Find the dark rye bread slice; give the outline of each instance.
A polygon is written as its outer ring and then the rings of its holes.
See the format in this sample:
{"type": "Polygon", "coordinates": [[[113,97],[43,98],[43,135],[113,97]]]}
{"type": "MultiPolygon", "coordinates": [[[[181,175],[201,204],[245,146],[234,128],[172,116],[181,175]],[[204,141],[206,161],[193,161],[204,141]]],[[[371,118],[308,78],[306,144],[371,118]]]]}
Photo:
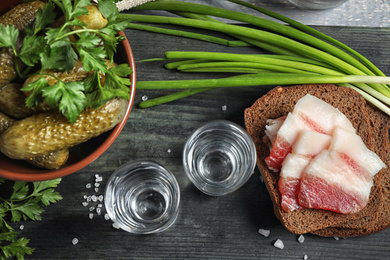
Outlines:
{"type": "Polygon", "coordinates": [[[312,232],[317,235],[331,237],[335,236],[340,237],[353,237],[367,235],[379,232],[390,227],[390,143],[389,139],[390,117],[367,103],[367,108],[372,126],[373,140],[375,144],[373,151],[378,154],[387,166],[388,167],[382,170],[382,186],[383,200],[381,208],[376,214],[369,215],[362,218],[339,225],[336,227],[330,227],[312,232]]]}
{"type": "MultiPolygon", "coordinates": [[[[255,102],[251,107],[246,109],[244,114],[246,129],[256,145],[257,153],[257,164],[269,193],[274,206],[274,212],[286,229],[293,233],[302,234],[347,222],[356,219],[378,212],[381,202],[382,194],[380,185],[373,186],[368,205],[362,210],[353,214],[341,214],[324,210],[310,209],[306,209],[290,212],[285,212],[280,205],[281,197],[278,187],[279,173],[275,173],[269,170],[265,162],[265,158],[269,155],[269,148],[263,143],[264,131],[267,119],[274,119],[287,114],[292,111],[296,102],[306,94],[310,94],[319,98],[337,108],[351,121],[357,132],[362,138],[368,148],[372,149],[372,140],[371,127],[365,101],[357,92],[351,89],[337,86],[330,84],[324,84],[322,85],[303,85],[287,87],[276,87],[255,102]]],[[[375,178],[379,179],[376,184],[380,184],[380,179],[381,175],[377,174],[375,178]]]]}

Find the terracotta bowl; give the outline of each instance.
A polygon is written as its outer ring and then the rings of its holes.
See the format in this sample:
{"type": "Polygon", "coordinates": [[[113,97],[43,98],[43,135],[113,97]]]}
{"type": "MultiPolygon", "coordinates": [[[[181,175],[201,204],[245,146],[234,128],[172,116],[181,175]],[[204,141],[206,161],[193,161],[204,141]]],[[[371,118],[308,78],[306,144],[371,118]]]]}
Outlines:
{"type": "MultiPolygon", "coordinates": [[[[129,43],[126,38],[123,42],[118,45],[117,53],[118,53],[116,62],[121,63],[127,62],[134,72],[130,77],[132,84],[130,88],[130,99],[128,103],[128,107],[125,115],[121,122],[113,129],[105,133],[82,144],[78,145],[76,149],[72,149],[70,153],[69,158],[66,164],[60,168],[55,170],[47,170],[38,168],[23,161],[9,159],[9,158],[0,153],[0,177],[14,180],[29,181],[39,181],[52,179],[62,177],[73,173],[90,164],[106,151],[118,136],[123,128],[128,118],[133,105],[136,86],[136,82],[135,63],[132,51],[129,43]]],[[[11,1],[1,1],[0,6],[0,13],[3,13],[16,4],[23,1],[19,0],[15,0],[11,1]]],[[[122,31],[118,34],[125,36],[122,31]]]]}

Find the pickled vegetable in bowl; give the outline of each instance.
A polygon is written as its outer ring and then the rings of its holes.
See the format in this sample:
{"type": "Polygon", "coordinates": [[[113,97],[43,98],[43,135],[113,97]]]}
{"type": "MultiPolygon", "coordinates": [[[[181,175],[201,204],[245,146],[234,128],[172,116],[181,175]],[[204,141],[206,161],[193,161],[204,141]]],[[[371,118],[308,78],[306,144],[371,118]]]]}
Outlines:
{"type": "MultiPolygon", "coordinates": [[[[65,164],[57,169],[51,170],[38,167],[23,159],[11,159],[9,155],[7,157],[4,153],[0,153],[0,177],[16,180],[29,181],[38,181],[52,179],[62,177],[78,171],[95,160],[108,149],[118,136],[122,130],[129,116],[133,104],[135,92],[135,64],[134,59],[130,45],[123,31],[119,31],[117,36],[125,38],[118,43],[114,60],[116,64],[128,64],[132,72],[128,77],[131,83],[129,87],[129,96],[125,103],[124,111],[122,111],[123,117],[112,129],[75,146],[69,147],[69,156],[65,164]]],[[[4,13],[23,1],[15,0],[13,1],[8,1],[6,5],[4,2],[0,3],[0,13],[4,13]]]]}

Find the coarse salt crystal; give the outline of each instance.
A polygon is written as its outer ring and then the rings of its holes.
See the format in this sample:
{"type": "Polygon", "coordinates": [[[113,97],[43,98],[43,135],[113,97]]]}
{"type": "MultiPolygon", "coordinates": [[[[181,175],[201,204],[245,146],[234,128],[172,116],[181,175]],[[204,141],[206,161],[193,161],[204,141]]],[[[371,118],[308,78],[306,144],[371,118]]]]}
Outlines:
{"type": "Polygon", "coordinates": [[[100,183],[95,183],[94,185],[95,187],[99,187],[100,185],[100,183]]]}
{"type": "Polygon", "coordinates": [[[227,106],[225,105],[222,106],[222,111],[227,111],[227,106]]]}
{"type": "Polygon", "coordinates": [[[168,149],[167,152],[170,153],[171,153],[171,149],[168,149]]]}
{"type": "Polygon", "coordinates": [[[84,195],[83,198],[86,199],[89,197],[86,195],[84,195]]]}
{"type": "Polygon", "coordinates": [[[141,99],[143,100],[141,101],[145,101],[149,99],[148,98],[146,95],[143,95],[141,99]]]}
{"type": "Polygon", "coordinates": [[[301,243],[303,243],[305,239],[303,235],[300,235],[298,238],[298,242],[301,243]]]}
{"type": "Polygon", "coordinates": [[[93,219],[94,215],[93,213],[89,213],[89,219],[93,219]]]}
{"type": "Polygon", "coordinates": [[[285,248],[284,247],[284,244],[282,240],[278,239],[277,239],[274,244],[274,247],[281,249],[285,248]]]}
{"type": "Polygon", "coordinates": [[[308,255],[306,253],[303,257],[304,260],[307,260],[308,259],[308,255]]]}
{"type": "Polygon", "coordinates": [[[339,240],[339,237],[335,236],[334,238],[335,240],[339,240]]]}
{"type": "Polygon", "coordinates": [[[82,205],[85,207],[89,205],[89,203],[87,202],[82,202],[82,205]]]}
{"type": "Polygon", "coordinates": [[[110,220],[110,218],[108,214],[106,213],[104,216],[105,220],[110,220]]]}
{"type": "Polygon", "coordinates": [[[93,194],[91,198],[93,202],[95,202],[99,199],[94,195],[93,194]]]}
{"type": "Polygon", "coordinates": [[[92,187],[91,183],[87,183],[86,186],[87,190],[88,189],[92,187]]]}
{"type": "Polygon", "coordinates": [[[259,228],[258,233],[266,237],[268,237],[270,234],[270,230],[260,229],[259,228]]]}
{"type": "Polygon", "coordinates": [[[19,229],[20,227],[20,230],[23,230],[24,229],[24,225],[20,225],[19,229]]]}
{"type": "Polygon", "coordinates": [[[96,213],[99,215],[101,215],[101,208],[96,208],[96,213]]]}
{"type": "Polygon", "coordinates": [[[98,208],[102,208],[103,205],[99,203],[97,206],[98,208]]]}
{"type": "Polygon", "coordinates": [[[86,200],[87,202],[91,202],[92,201],[92,197],[93,196],[89,195],[86,200]]]}
{"type": "Polygon", "coordinates": [[[102,202],[104,198],[104,196],[103,195],[99,195],[98,198],[99,201],[102,202]]]}
{"type": "Polygon", "coordinates": [[[96,188],[94,189],[96,193],[99,192],[99,188],[96,188]]]}
{"type": "Polygon", "coordinates": [[[95,209],[94,205],[93,207],[92,205],[89,209],[89,211],[94,211],[95,209]]]}
{"type": "Polygon", "coordinates": [[[75,245],[80,241],[76,238],[73,238],[72,243],[74,245],[75,245]]]}

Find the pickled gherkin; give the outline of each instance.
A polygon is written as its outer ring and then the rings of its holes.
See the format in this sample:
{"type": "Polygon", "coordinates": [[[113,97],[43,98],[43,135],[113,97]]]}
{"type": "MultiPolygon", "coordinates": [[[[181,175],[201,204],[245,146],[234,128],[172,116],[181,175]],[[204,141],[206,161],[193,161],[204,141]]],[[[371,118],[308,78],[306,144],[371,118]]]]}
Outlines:
{"type": "Polygon", "coordinates": [[[127,100],[115,98],[107,102],[101,107],[97,109],[87,109],[82,112],[79,118],[75,123],[71,123],[57,110],[50,111],[36,114],[16,122],[0,135],[0,151],[10,158],[27,160],[34,157],[47,154],[51,152],[71,147],[84,142],[105,132],[110,130],[122,120],[126,112],[127,106],[127,100]]]}
{"type": "MultiPolygon", "coordinates": [[[[21,30],[31,23],[35,18],[35,16],[39,8],[43,8],[44,3],[40,1],[36,1],[28,3],[23,3],[16,6],[11,10],[4,14],[0,18],[0,24],[7,25],[13,25],[17,29],[21,30]]],[[[0,48],[0,88],[7,84],[13,80],[17,77],[17,72],[15,68],[15,57],[12,48],[0,48]]],[[[21,66],[22,62],[16,61],[18,63],[17,66],[21,66]]]]}

